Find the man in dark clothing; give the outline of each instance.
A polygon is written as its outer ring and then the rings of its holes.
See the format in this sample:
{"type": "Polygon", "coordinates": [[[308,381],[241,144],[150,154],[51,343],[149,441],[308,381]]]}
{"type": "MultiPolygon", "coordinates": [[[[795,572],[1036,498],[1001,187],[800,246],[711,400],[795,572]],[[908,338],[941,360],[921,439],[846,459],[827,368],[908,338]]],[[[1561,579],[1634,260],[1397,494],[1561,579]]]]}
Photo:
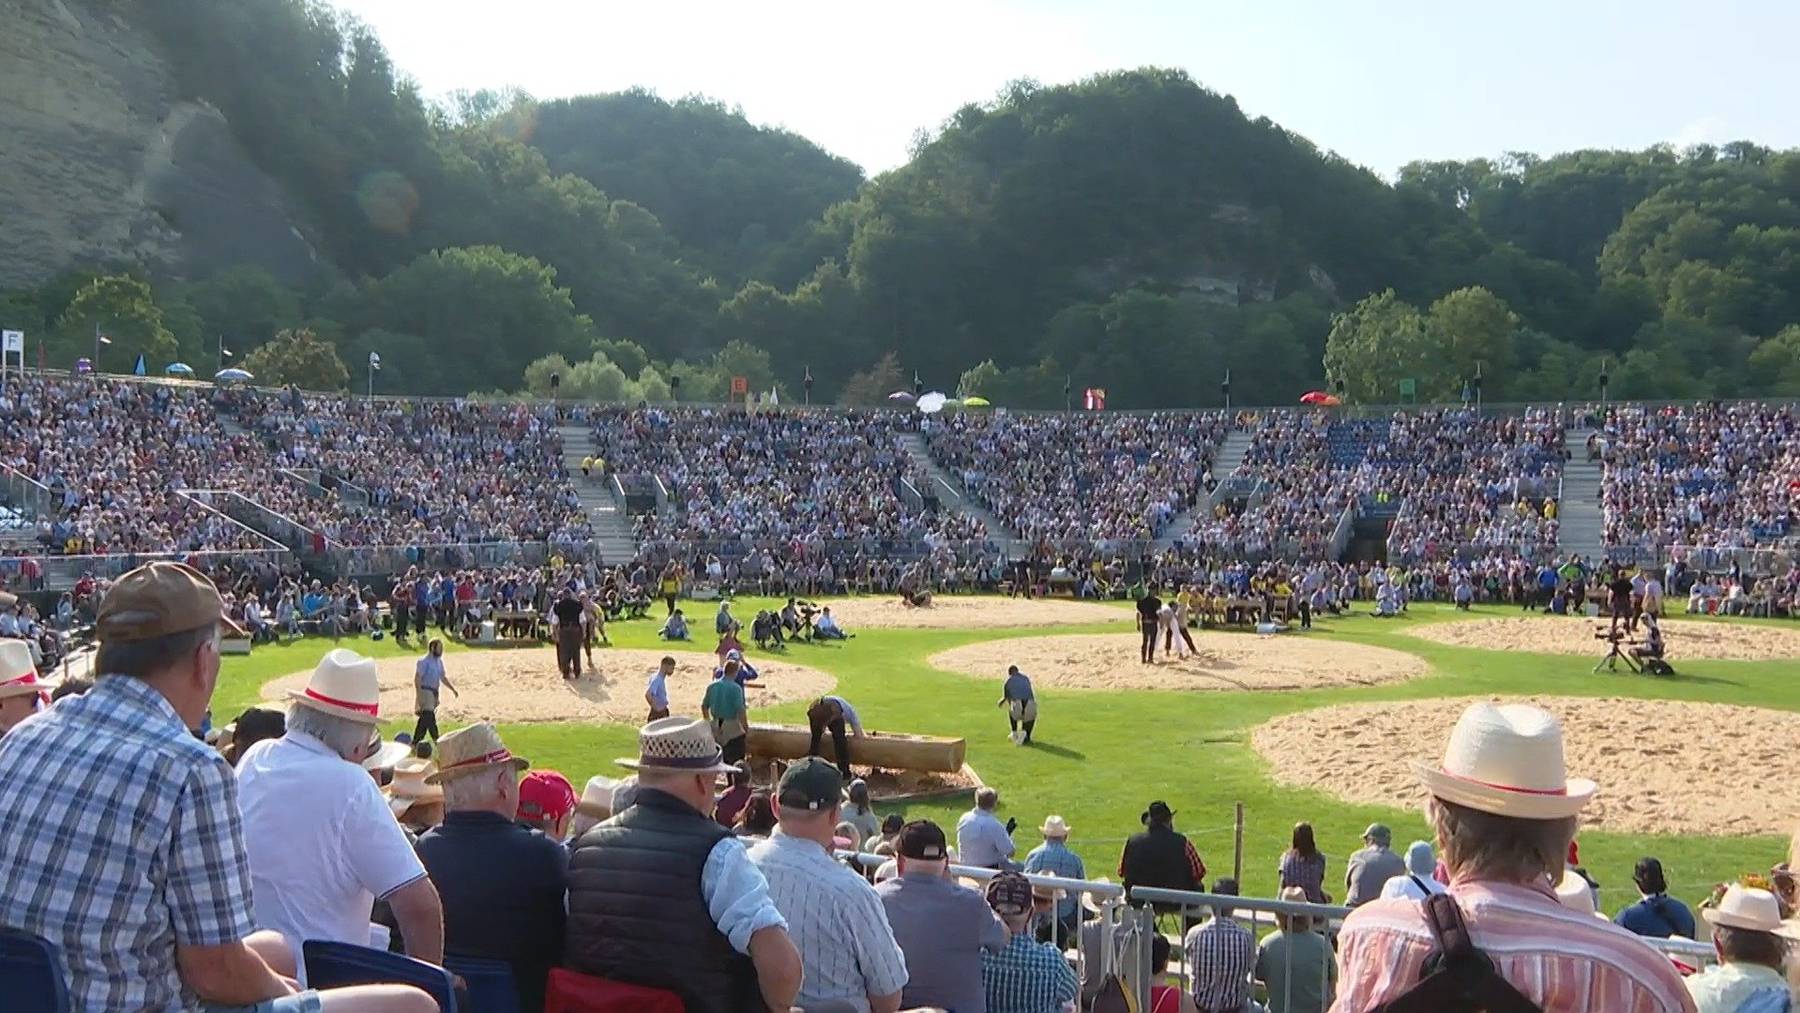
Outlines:
{"type": "Polygon", "coordinates": [[[1138,621],[1141,635],[1141,663],[1153,663],[1159,624],[1159,612],[1162,606],[1162,600],[1155,595],[1156,587],[1152,584],[1147,588],[1145,596],[1137,602],[1138,621]]]}
{"type": "Polygon", "coordinates": [[[453,732],[440,740],[440,773],[445,789],[446,815],[443,822],[420,837],[415,848],[443,902],[446,953],[504,961],[511,965],[522,1010],[543,1008],[546,975],[562,953],[564,934],[567,849],[541,833],[513,822],[520,798],[517,761],[503,747],[491,725],[480,724],[453,732]]]}
{"type": "Polygon", "coordinates": [[[588,832],[576,843],[569,862],[568,925],[563,964],[576,972],[676,993],[690,1013],[760,1013],[791,1008],[802,979],[801,958],[769,894],[767,882],[737,837],[710,819],[716,775],[731,772],[706,722],[670,716],[641,728],[637,791],[632,805],[588,832]]]}
{"type": "Polygon", "coordinates": [[[583,623],[583,606],[566,588],[552,610],[556,620],[554,632],[559,672],[565,679],[578,679],[581,673],[581,652],[584,638],[583,623]]]}
{"type": "MultiPolygon", "coordinates": [[[[1206,867],[1191,843],[1185,836],[1173,830],[1173,812],[1164,801],[1153,801],[1140,818],[1146,829],[1130,837],[1126,843],[1121,857],[1118,873],[1126,889],[1136,886],[1188,891],[1203,891],[1206,867]]],[[[1177,910],[1173,905],[1166,910],[1177,910]]]]}
{"type": "Polygon", "coordinates": [[[1631,603],[1632,593],[1632,584],[1623,567],[1615,567],[1612,578],[1608,583],[1609,599],[1610,632],[1616,633],[1622,623],[1628,632],[1635,629],[1636,617],[1631,603]]]}

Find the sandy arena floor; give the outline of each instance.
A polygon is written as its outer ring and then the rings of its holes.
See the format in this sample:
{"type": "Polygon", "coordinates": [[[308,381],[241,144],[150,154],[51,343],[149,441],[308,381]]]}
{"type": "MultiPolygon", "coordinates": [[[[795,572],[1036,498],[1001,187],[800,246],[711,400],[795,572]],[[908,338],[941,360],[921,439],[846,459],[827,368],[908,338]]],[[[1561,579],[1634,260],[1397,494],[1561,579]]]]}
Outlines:
{"type": "Polygon", "coordinates": [[[826,601],[843,627],[852,632],[868,629],[974,629],[1008,627],[1043,627],[1110,622],[1129,623],[1133,614],[1124,608],[1068,599],[1017,599],[992,596],[945,596],[937,596],[930,607],[910,608],[901,605],[896,597],[864,597],[826,601]]]}
{"type": "Polygon", "coordinates": [[[1183,660],[1165,659],[1160,650],[1154,666],[1138,663],[1139,634],[1133,633],[1016,638],[966,645],[933,655],[928,661],[937,668],[1001,680],[1009,665],[1017,664],[1037,685],[1089,689],[1284,690],[1332,686],[1367,685],[1404,680],[1424,674],[1429,665],[1420,658],[1398,651],[1336,641],[1308,639],[1295,633],[1262,638],[1253,634],[1191,631],[1200,653],[1183,660]]]}
{"type": "MultiPolygon", "coordinates": [[[[1596,661],[1605,654],[1605,644],[1592,638],[1594,629],[1607,629],[1607,619],[1590,620],[1583,617],[1519,616],[1436,623],[1405,627],[1397,632],[1447,645],[1491,650],[1592,656],[1596,661]]],[[[1800,658],[1800,628],[1735,623],[1669,619],[1662,623],[1669,659],[1678,669],[1682,659],[1757,661],[1800,658]]]]}
{"type": "MultiPolygon", "coordinates": [[[[1800,783],[1775,775],[1800,748],[1800,722],[1792,712],[1716,704],[1608,698],[1505,698],[1505,702],[1530,702],[1557,714],[1564,726],[1566,758],[1569,775],[1592,778],[1600,792],[1582,816],[1582,824],[1620,832],[1716,835],[1789,834],[1800,806],[1800,783]],[[1731,729],[1729,735],[1708,741],[1704,729],[1731,729]]],[[[1477,697],[1410,702],[1341,705],[1283,716],[1256,728],[1251,739],[1279,784],[1314,788],[1346,801],[1419,809],[1425,798],[1408,761],[1436,759],[1459,714],[1477,697]]],[[[1397,844],[1425,829],[1401,830],[1397,844]]]]}
{"type": "MultiPolygon", "coordinates": [[[[461,693],[441,692],[438,719],[445,726],[481,720],[516,723],[566,721],[641,723],[645,716],[644,685],[665,652],[650,650],[600,649],[594,653],[601,675],[586,672],[573,684],[557,675],[554,651],[549,648],[477,650],[446,654],[447,677],[461,693]]],[[[753,662],[759,670],[760,685],[746,692],[753,713],[758,707],[815,697],[835,688],[836,679],[817,669],[758,657],[753,662]]],[[[700,700],[712,678],[712,655],[673,651],[678,667],[667,683],[673,713],[698,716],[700,700]]],[[[390,720],[410,720],[414,703],[413,677],[415,658],[392,658],[379,660],[382,716],[390,720]]],[[[287,690],[303,688],[310,672],[300,672],[268,682],[261,691],[264,699],[286,699],[287,690]]]]}

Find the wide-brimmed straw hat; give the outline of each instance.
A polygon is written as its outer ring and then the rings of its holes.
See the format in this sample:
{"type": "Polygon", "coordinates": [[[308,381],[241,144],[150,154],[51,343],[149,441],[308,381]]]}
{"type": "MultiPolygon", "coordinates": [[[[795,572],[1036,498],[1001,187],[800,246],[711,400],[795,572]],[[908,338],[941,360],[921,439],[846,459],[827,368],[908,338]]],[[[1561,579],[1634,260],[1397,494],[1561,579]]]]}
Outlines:
{"type": "Polygon", "coordinates": [[[1727,890],[1716,906],[1702,908],[1702,916],[1709,923],[1717,927],[1770,933],[1791,940],[1800,940],[1800,924],[1781,918],[1779,900],[1770,891],[1733,884],[1727,890]]]}
{"type": "Polygon", "coordinates": [[[440,784],[446,781],[482,772],[494,766],[510,766],[516,773],[528,769],[530,764],[525,758],[514,756],[502,741],[495,727],[490,722],[481,722],[447,734],[438,741],[436,755],[438,770],[427,778],[428,783],[440,784]]]}
{"type": "Polygon", "coordinates": [[[48,688],[40,679],[28,644],[21,640],[0,640],[0,699],[24,696],[39,696],[47,701],[48,688]]]}
{"type": "Polygon", "coordinates": [[[1044,822],[1040,829],[1041,834],[1046,837],[1054,837],[1067,838],[1071,833],[1072,829],[1066,822],[1062,816],[1053,814],[1046,817],[1044,822]]]}
{"type": "Polygon", "coordinates": [[[613,804],[615,792],[621,783],[619,780],[597,775],[587,781],[576,807],[576,813],[603,820],[611,818],[613,814],[613,804]]]}
{"type": "Polygon", "coordinates": [[[721,749],[707,723],[699,719],[672,716],[651,722],[640,729],[640,755],[636,758],[621,758],[616,761],[619,765],[631,769],[699,774],[733,773],[738,768],[723,761],[721,749]]]}
{"type": "MultiPolygon", "coordinates": [[[[1088,911],[1095,914],[1102,914],[1102,908],[1093,892],[1082,891],[1081,896],[1081,904],[1088,911]]],[[[1105,876],[1098,876],[1091,879],[1094,883],[1110,885],[1110,879],[1105,876]]]]}
{"type": "Polygon", "coordinates": [[[1479,702],[1467,707],[1452,730],[1441,763],[1414,761],[1414,769],[1430,794],[1452,803],[1496,815],[1528,819],[1560,819],[1578,814],[1592,799],[1598,788],[1592,780],[1566,777],[1561,723],[1550,713],[1531,705],[1479,702]]]}
{"type": "Polygon", "coordinates": [[[378,770],[394,767],[401,761],[412,754],[412,748],[408,743],[393,741],[384,741],[374,754],[363,761],[362,766],[367,770],[378,770]]]}
{"type": "Polygon", "coordinates": [[[393,814],[398,818],[415,804],[443,801],[444,794],[441,786],[430,782],[429,777],[436,769],[436,764],[429,760],[413,758],[401,760],[395,767],[393,780],[383,791],[393,814]]]}
{"type": "Polygon", "coordinates": [[[338,648],[327,653],[317,665],[303,690],[289,690],[288,695],[294,704],[310,708],[327,714],[373,725],[379,723],[379,675],[375,661],[348,649],[338,648]]]}

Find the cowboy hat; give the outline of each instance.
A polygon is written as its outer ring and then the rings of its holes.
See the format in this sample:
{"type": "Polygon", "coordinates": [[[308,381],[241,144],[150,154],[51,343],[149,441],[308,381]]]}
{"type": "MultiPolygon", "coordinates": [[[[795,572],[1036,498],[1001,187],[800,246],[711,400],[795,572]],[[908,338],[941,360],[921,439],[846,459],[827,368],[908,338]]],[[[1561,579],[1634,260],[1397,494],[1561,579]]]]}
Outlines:
{"type": "Polygon", "coordinates": [[[317,665],[303,690],[289,690],[288,695],[295,705],[307,707],[331,715],[368,724],[379,724],[379,675],[375,661],[348,649],[338,648],[327,653],[317,665]]]}
{"type": "Polygon", "coordinates": [[[613,814],[613,802],[616,791],[622,782],[618,780],[597,775],[588,780],[576,807],[576,813],[603,820],[610,819],[613,814]]]}
{"type": "Polygon", "coordinates": [[[707,723],[699,719],[673,716],[651,722],[640,729],[640,756],[636,758],[621,758],[615,761],[620,766],[636,770],[699,774],[730,774],[738,768],[723,761],[722,752],[707,723]]]}
{"type": "Polygon", "coordinates": [[[1702,908],[1702,917],[1712,926],[1769,933],[1791,940],[1800,940],[1800,924],[1781,918],[1779,902],[1773,893],[1766,890],[1732,884],[1715,906],[1702,908]]]}
{"type": "Polygon", "coordinates": [[[526,770],[530,765],[526,759],[513,755],[501,740],[495,727],[490,722],[481,722],[444,735],[437,743],[438,770],[427,778],[427,783],[440,784],[444,781],[482,772],[486,768],[498,765],[509,765],[515,773],[526,770]]]}
{"type": "Polygon", "coordinates": [[[1048,815],[1040,829],[1042,836],[1065,838],[1069,836],[1072,830],[1061,815],[1048,815]]]}
{"type": "Polygon", "coordinates": [[[1561,906],[1578,913],[1590,915],[1604,920],[1607,917],[1596,910],[1592,886],[1586,879],[1571,869],[1565,869],[1561,878],[1554,886],[1554,892],[1561,906]]]}
{"type": "Polygon", "coordinates": [[[1566,777],[1561,723],[1552,715],[1532,705],[1476,702],[1465,710],[1450,733],[1441,764],[1413,761],[1414,769],[1431,795],[1462,806],[1500,816],[1527,819],[1557,819],[1575,816],[1591,801],[1598,788],[1592,780],[1566,777]]]}
{"type": "Polygon", "coordinates": [[[413,804],[440,802],[444,799],[442,786],[429,782],[429,777],[437,767],[432,761],[414,758],[400,760],[395,766],[393,780],[384,790],[390,809],[396,817],[403,815],[413,804]]]}
{"type": "MultiPolygon", "coordinates": [[[[1081,894],[1081,905],[1088,911],[1097,915],[1103,913],[1095,894],[1084,890],[1081,894]]],[[[1110,879],[1104,875],[1092,878],[1094,883],[1110,885],[1110,879]]]]}
{"type": "Polygon", "coordinates": [[[22,696],[46,696],[47,686],[40,681],[28,644],[21,640],[0,640],[0,699],[22,696]]]}

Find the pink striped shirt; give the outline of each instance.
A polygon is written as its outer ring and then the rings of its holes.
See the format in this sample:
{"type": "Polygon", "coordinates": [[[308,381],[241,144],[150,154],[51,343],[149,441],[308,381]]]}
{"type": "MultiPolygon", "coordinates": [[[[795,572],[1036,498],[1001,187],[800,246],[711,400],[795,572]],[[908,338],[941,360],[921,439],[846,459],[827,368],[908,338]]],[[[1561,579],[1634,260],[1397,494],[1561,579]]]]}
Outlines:
{"type": "MultiPolygon", "coordinates": [[[[1450,886],[1476,946],[1488,955],[1504,978],[1547,1013],[1694,1013],[1695,1008],[1682,979],[1668,959],[1625,930],[1603,920],[1562,907],[1547,886],[1537,888],[1486,881],[1460,881],[1450,886]]],[[[1419,901],[1388,898],[1361,906],[1347,917],[1340,938],[1340,988],[1330,1013],[1359,1013],[1396,998],[1421,979],[1422,968],[1436,946],[1419,901]]]]}

